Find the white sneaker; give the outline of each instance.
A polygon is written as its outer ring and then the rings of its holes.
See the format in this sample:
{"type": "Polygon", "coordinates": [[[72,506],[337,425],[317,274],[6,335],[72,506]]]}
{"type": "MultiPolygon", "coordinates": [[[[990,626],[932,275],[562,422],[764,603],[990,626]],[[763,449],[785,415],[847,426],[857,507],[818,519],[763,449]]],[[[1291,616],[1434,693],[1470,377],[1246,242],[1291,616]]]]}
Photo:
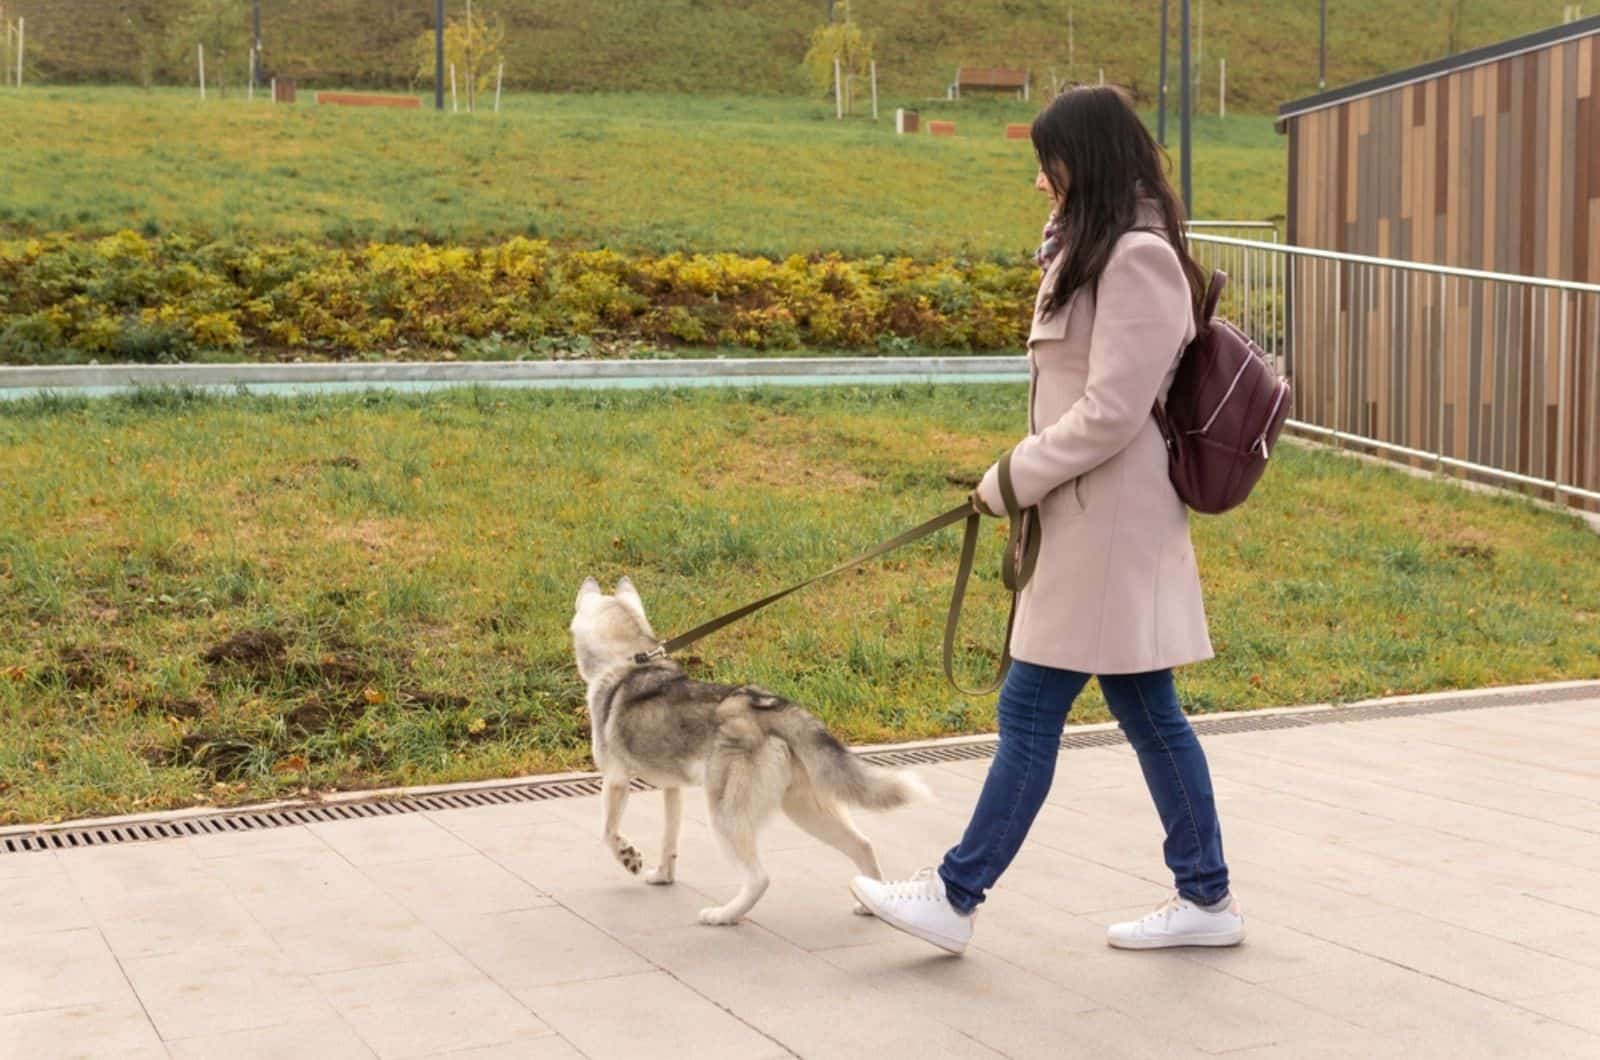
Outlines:
{"type": "Polygon", "coordinates": [[[971,938],[975,915],[962,915],[948,903],[943,882],[931,867],[921,869],[909,880],[885,882],[857,875],[849,886],[855,897],[872,913],[893,927],[920,938],[953,954],[962,954],[971,938]]]}
{"type": "Polygon", "coordinates": [[[1240,944],[1245,936],[1245,925],[1237,900],[1232,900],[1221,910],[1209,911],[1175,894],[1154,911],[1138,920],[1111,925],[1108,930],[1107,942],[1111,947],[1127,949],[1149,949],[1188,946],[1222,947],[1240,944]]]}

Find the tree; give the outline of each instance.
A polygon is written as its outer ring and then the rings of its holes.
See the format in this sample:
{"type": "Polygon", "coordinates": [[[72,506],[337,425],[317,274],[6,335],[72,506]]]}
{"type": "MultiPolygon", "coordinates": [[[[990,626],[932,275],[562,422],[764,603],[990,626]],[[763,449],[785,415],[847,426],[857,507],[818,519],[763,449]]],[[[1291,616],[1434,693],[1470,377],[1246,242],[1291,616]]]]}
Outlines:
{"type": "MultiPolygon", "coordinates": [[[[498,16],[483,11],[479,4],[479,10],[470,12],[468,17],[447,19],[444,37],[446,70],[453,66],[462,80],[469,108],[473,106],[474,96],[492,91],[499,66],[504,60],[505,28],[498,16]]],[[[416,65],[416,79],[431,80],[435,70],[435,32],[431,28],[418,35],[412,49],[416,65]]]]}
{"type": "Polygon", "coordinates": [[[138,52],[138,75],[141,86],[148,89],[153,85],[157,66],[161,61],[167,46],[167,25],[165,5],[159,0],[121,0],[119,10],[138,52]]]}
{"type": "Polygon", "coordinates": [[[230,72],[236,74],[240,82],[248,78],[249,53],[253,44],[252,38],[249,0],[190,0],[185,9],[172,23],[167,37],[173,58],[183,64],[194,62],[196,45],[205,47],[208,83],[216,85],[219,93],[224,95],[230,72]]]}
{"type": "Polygon", "coordinates": [[[820,90],[826,92],[832,89],[835,75],[835,59],[839,62],[840,72],[844,79],[845,109],[849,108],[849,78],[853,76],[866,76],[874,56],[875,34],[862,30],[859,24],[847,19],[826,24],[813,31],[809,48],[803,60],[803,67],[812,83],[820,90]]]}

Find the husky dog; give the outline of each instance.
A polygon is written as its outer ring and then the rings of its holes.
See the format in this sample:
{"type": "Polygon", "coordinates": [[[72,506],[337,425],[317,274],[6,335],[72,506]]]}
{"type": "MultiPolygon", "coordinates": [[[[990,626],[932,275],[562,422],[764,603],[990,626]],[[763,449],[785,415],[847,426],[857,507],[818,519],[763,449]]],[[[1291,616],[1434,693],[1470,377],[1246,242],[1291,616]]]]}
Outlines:
{"type": "Polygon", "coordinates": [[[690,679],[676,663],[663,657],[637,591],[626,577],[606,596],[592,577],[580,589],[571,626],[578,671],[586,683],[593,757],[603,776],[603,840],[625,869],[636,876],[644,869],[642,855],[617,830],[633,777],[663,789],[665,822],[660,862],[643,876],[651,884],[673,883],[684,786],[704,786],[712,828],[746,871],[742,888],[728,904],[700,911],[703,924],[725,925],[737,923],[761,897],[770,882],[757,854],[757,830],[779,807],[802,829],[845,854],[862,874],[878,880],[882,874],[872,846],[850,819],[847,806],[883,811],[928,794],[912,774],[875,768],[856,759],[804,708],[756,687],[711,684],[690,679]]]}

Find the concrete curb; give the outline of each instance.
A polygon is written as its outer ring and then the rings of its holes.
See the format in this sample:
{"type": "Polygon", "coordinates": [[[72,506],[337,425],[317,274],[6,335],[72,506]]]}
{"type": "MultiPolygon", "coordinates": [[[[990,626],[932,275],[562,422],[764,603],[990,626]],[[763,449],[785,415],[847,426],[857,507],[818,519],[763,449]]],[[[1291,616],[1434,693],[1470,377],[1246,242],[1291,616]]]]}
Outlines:
{"type": "MultiPolygon", "coordinates": [[[[533,783],[545,784],[598,779],[598,772],[569,772],[554,774],[538,774],[459,783],[335,792],[309,799],[282,800],[222,807],[204,806],[176,810],[88,819],[75,819],[54,824],[27,824],[0,827],[0,837],[37,834],[58,829],[100,828],[173,821],[227,814],[258,813],[409,797],[491,790],[533,783]]],[[[1535,705],[1584,698],[1580,693],[1587,692],[1600,700],[1600,680],[1571,681],[1450,691],[1363,700],[1341,705],[1321,704],[1193,715],[1196,720],[1222,718],[1239,719],[1335,712],[1360,707],[1396,707],[1464,701],[1482,706],[1487,699],[1497,706],[1535,705]]],[[[852,751],[868,754],[993,743],[998,738],[992,734],[975,734],[888,744],[856,745],[852,751]]],[[[1070,735],[1116,730],[1115,722],[1068,726],[1070,735]]]]}
{"type": "Polygon", "coordinates": [[[935,379],[1001,375],[1027,379],[1027,358],[1015,356],[954,356],[946,357],[749,358],[458,362],[351,362],[270,364],[95,365],[0,367],[0,390],[160,387],[219,387],[296,384],[458,384],[532,383],[573,385],[599,380],[697,381],[816,377],[821,383],[831,376],[925,376],[935,379]]]}

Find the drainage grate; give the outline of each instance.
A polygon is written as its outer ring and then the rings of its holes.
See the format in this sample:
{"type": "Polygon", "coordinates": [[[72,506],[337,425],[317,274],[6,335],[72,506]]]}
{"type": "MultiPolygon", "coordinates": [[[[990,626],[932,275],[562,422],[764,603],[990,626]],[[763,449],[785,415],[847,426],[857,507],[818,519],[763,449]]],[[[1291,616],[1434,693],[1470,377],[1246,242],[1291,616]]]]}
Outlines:
{"type": "MultiPolygon", "coordinates": [[[[168,820],[41,829],[33,832],[0,836],[0,854],[49,851],[212,834],[247,832],[294,825],[371,818],[425,811],[483,807],[599,795],[602,783],[597,776],[529,783],[266,810],[226,812],[168,820]]],[[[1538,690],[1492,691],[1440,700],[1388,705],[1380,704],[1287,714],[1210,715],[1191,719],[1195,731],[1203,736],[1303,728],[1511,706],[1524,706],[1595,698],[1598,688],[1587,684],[1538,690]]],[[[996,739],[924,747],[860,752],[861,759],[882,766],[904,766],[987,759],[995,755],[996,739]]],[[[1060,745],[1067,750],[1121,745],[1124,741],[1118,730],[1102,730],[1064,734],[1060,745]]],[[[635,780],[633,790],[646,792],[652,786],[635,780]]]]}
{"type": "MultiPolygon", "coordinates": [[[[247,832],[294,825],[370,818],[432,810],[460,809],[598,795],[602,786],[598,776],[556,781],[538,781],[502,787],[412,795],[260,811],[240,811],[120,825],[49,828],[30,833],[0,836],[0,854],[68,849],[211,834],[247,832]]],[[[631,787],[638,791],[650,790],[650,785],[636,780],[631,787]]]]}

